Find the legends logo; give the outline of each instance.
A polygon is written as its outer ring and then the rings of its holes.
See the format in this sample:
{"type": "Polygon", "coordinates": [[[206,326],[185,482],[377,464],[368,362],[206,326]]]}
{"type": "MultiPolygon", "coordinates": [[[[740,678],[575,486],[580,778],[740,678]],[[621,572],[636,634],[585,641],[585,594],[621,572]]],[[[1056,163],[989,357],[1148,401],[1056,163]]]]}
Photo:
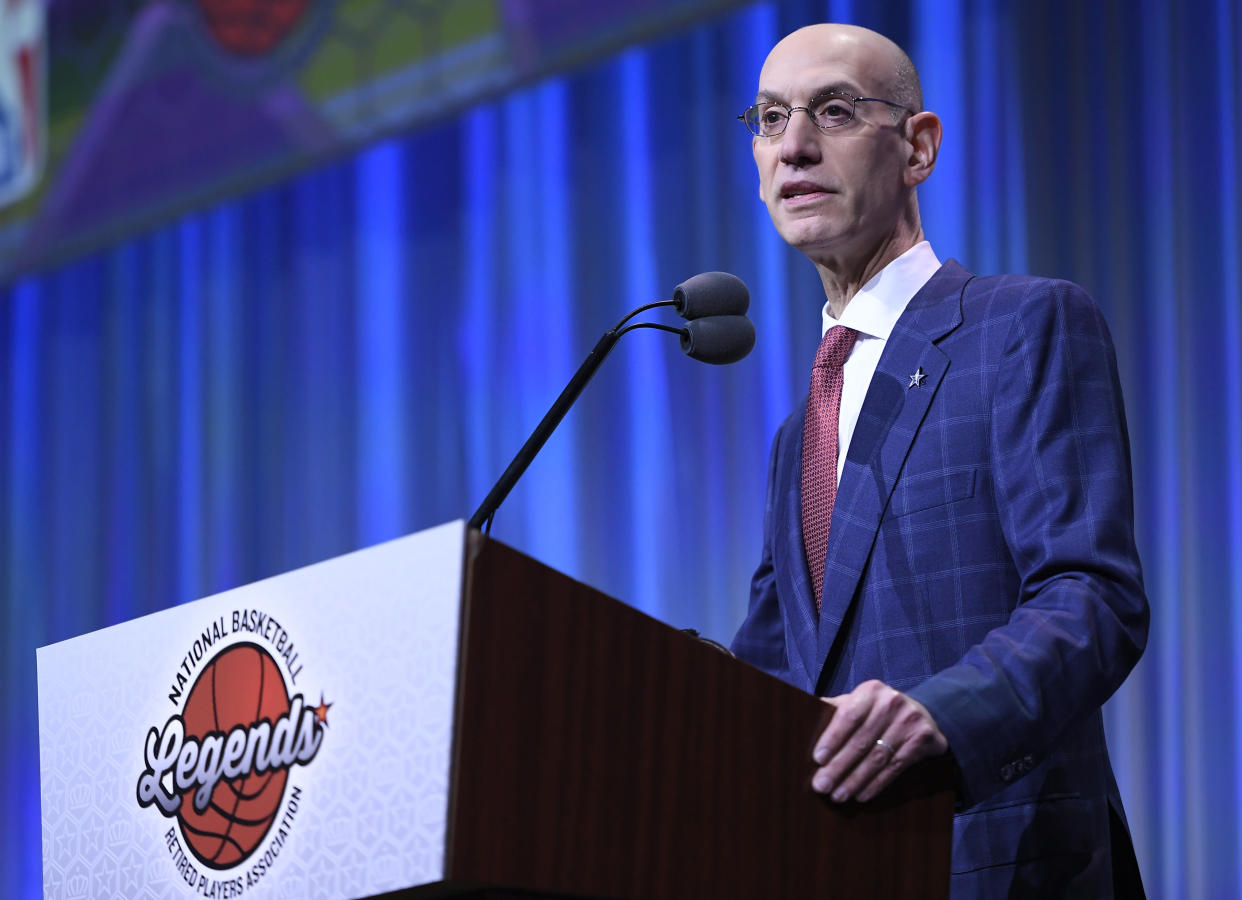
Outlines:
{"type": "Polygon", "coordinates": [[[179,830],[170,826],[163,838],[180,877],[202,897],[237,897],[270,871],[288,837],[302,797],[301,787],[288,785],[293,765],[308,765],[320,751],[330,702],[308,708],[301,692],[291,695],[289,686],[295,686],[302,668],[290,634],[265,612],[239,609],[212,622],[194,641],[175,673],[168,697],[174,707],[183,704],[160,728],[152,727],[145,738],[145,767],[137,782],[137,800],[141,807],[155,806],[166,818],[176,818],[179,830]]]}

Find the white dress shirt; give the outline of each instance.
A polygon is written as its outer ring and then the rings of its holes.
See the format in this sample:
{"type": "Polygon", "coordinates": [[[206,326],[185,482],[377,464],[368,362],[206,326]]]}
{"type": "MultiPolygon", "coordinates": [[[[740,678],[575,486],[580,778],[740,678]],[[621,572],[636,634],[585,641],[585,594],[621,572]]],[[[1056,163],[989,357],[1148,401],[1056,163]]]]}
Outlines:
{"type": "Polygon", "coordinates": [[[852,437],[865,396],[891,331],[910,301],[942,265],[928,242],[922,241],[891,262],[871,279],[851,298],[840,319],[832,318],[827,303],[823,306],[821,338],[832,326],[841,325],[857,330],[858,336],[843,367],[843,380],[839,424],[839,449],[837,465],[837,477],[839,482],[852,437]]]}

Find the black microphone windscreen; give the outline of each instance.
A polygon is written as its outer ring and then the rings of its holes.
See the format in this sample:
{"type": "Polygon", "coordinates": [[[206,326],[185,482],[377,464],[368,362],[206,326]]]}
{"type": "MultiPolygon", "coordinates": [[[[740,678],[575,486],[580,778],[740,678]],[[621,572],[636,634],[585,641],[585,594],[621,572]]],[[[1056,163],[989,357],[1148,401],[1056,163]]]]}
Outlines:
{"type": "Polygon", "coordinates": [[[681,332],[681,348],[686,354],[695,359],[714,364],[728,364],[743,359],[754,346],[755,340],[754,326],[749,319],[742,315],[722,315],[692,319],[681,332]]]}
{"type": "Polygon", "coordinates": [[[690,320],[708,316],[743,315],[747,312],[749,304],[749,293],[745,283],[730,273],[714,271],[697,274],[679,285],[674,289],[673,300],[675,308],[683,318],[690,320]]]}

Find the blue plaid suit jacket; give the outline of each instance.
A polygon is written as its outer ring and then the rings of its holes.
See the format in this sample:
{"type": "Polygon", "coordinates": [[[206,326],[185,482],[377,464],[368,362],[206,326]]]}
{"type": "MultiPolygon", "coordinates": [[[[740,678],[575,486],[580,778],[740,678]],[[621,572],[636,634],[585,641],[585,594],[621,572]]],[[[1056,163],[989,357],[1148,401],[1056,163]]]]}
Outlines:
{"type": "Polygon", "coordinates": [[[948,740],[960,774],[953,856],[953,896],[1108,897],[1113,892],[1109,829],[1129,847],[1120,800],[1105,746],[1100,707],[1127,675],[1145,647],[1149,616],[1134,539],[1129,447],[1111,337],[1096,304],[1076,284],[1022,276],[977,277],[949,260],[911,301],[887,342],[850,443],[834,508],[825,569],[822,615],[816,613],[803,544],[800,503],[801,437],[806,402],[779,428],[771,452],[762,559],[753,579],[749,612],[732,645],[736,655],[804,690],[831,697],[875,677],[926,705],[948,740]],[[927,377],[916,387],[909,377],[920,369],[927,377]]]}

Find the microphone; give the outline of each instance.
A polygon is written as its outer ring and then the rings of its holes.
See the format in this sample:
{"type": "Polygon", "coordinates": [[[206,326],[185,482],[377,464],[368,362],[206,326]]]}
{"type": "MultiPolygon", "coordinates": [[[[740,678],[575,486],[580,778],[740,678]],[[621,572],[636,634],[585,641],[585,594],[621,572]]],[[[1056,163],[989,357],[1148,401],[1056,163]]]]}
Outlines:
{"type": "Polygon", "coordinates": [[[474,529],[489,528],[496,511],[615,345],[623,335],[639,328],[651,328],[679,335],[682,350],[692,358],[718,365],[738,361],[748,354],[756,340],[753,325],[745,316],[749,301],[749,291],[741,280],[728,273],[708,272],[693,277],[675,287],[673,299],[644,305],[626,315],[614,328],[604,334],[469,520],[467,526],[474,529]],[[686,327],[680,329],[657,323],[624,324],[638,314],[657,307],[672,305],[687,321],[686,327]]]}
{"type": "Polygon", "coordinates": [[[745,357],[755,345],[755,332],[753,323],[743,315],[715,315],[692,319],[680,333],[681,348],[689,357],[708,363],[720,365],[736,362],[745,357]]]}
{"type": "Polygon", "coordinates": [[[673,305],[683,319],[691,320],[711,316],[742,316],[747,312],[749,304],[749,293],[745,283],[730,273],[714,271],[698,274],[678,285],[673,292],[673,305]]]}

